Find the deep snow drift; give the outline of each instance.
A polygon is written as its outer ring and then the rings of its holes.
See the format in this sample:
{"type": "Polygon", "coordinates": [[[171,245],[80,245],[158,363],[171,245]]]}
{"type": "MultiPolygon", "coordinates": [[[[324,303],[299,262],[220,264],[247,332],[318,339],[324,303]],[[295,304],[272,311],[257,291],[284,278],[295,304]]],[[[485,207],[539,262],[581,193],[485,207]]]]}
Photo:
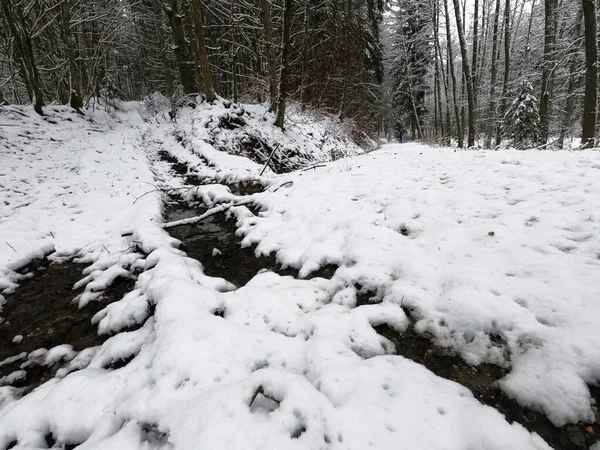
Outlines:
{"type": "MultiPolygon", "coordinates": [[[[372,328],[384,323],[401,333],[409,324],[408,310],[421,331],[431,333],[439,344],[453,348],[472,364],[489,360],[512,369],[502,384],[507,393],[544,411],[556,423],[595,419],[586,383],[597,383],[600,372],[598,300],[599,296],[600,156],[594,152],[455,152],[414,145],[397,145],[309,170],[279,176],[268,170],[260,179],[261,164],[216,150],[202,135],[207,115],[200,111],[182,113],[176,124],[143,121],[133,112],[121,117],[122,125],[108,120],[95,140],[74,133],[82,128],[65,122],[62,142],[39,143],[29,152],[18,131],[9,136],[10,146],[3,147],[19,177],[2,172],[3,192],[21,192],[33,169],[51,175],[41,192],[49,193],[41,204],[32,196],[17,209],[12,196],[0,222],[2,242],[15,233],[19,259],[51,242],[63,253],[75,251],[92,263],[85,283],[97,285],[79,300],[92,302],[99,286],[109,283],[119,270],[141,269],[134,290],[96,315],[100,333],[116,333],[101,346],[66,355],[64,348],[50,350],[50,357],[72,359],[53,379],[26,396],[11,386],[0,387],[0,448],[46,448],[48,434],[60,446],[82,444],[77,448],[348,449],[549,449],[542,439],[478,402],[466,388],[439,377],[404,357],[391,355],[394,346],[372,328]],[[297,268],[303,277],[329,263],[339,266],[332,278],[296,279],[271,272],[260,273],[239,290],[226,280],[205,276],[201,262],[188,258],[163,228],[159,187],[188,199],[201,198],[208,208],[227,201],[246,245],[257,244],[256,253],[276,253],[279,262],[297,268]],[[221,183],[254,179],[266,187],[264,192],[237,197],[222,185],[190,187],[157,158],[160,150],[186,165],[187,174],[221,183]],[[93,183],[95,196],[81,196],[76,209],[63,206],[63,185],[87,188],[93,183]],[[357,305],[357,292],[374,291],[373,303],[357,305]],[[44,222],[31,221],[46,209],[51,211],[44,222]],[[113,371],[111,362],[131,359],[125,366],[113,371]],[[52,159],[42,148],[52,144],[52,159]]],[[[16,275],[5,269],[5,283],[16,275]]]]}

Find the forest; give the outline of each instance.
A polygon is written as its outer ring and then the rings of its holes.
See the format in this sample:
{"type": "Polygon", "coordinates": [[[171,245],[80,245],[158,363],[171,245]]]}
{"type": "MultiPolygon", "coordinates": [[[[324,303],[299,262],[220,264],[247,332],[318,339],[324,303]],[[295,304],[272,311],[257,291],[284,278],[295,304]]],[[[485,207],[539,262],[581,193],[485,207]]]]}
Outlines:
{"type": "Polygon", "coordinates": [[[598,112],[598,9],[595,0],[0,0],[0,450],[600,450],[600,156],[598,112]]]}
{"type": "Polygon", "coordinates": [[[12,0],[2,2],[0,37],[0,101],[4,103],[34,103],[37,112],[43,113],[43,105],[57,102],[79,108],[95,97],[140,100],[157,90],[170,98],[174,106],[200,92],[209,103],[217,95],[237,102],[258,103],[269,102],[280,127],[284,126],[286,101],[294,101],[307,108],[331,113],[374,136],[405,134],[415,140],[446,145],[492,148],[511,143],[515,148],[569,148],[580,139],[582,149],[595,146],[598,83],[597,12],[595,0],[415,0],[12,0]]]}

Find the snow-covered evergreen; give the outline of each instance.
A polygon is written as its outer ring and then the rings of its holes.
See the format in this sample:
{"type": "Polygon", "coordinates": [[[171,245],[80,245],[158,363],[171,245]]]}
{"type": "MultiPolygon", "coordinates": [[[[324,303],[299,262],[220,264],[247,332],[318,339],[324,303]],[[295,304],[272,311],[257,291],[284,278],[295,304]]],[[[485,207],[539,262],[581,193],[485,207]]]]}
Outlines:
{"type": "Polygon", "coordinates": [[[540,118],[538,110],[538,101],[533,93],[533,89],[530,83],[525,79],[520,86],[518,94],[507,111],[504,119],[505,135],[511,139],[512,146],[521,150],[533,147],[537,144],[540,134],[540,118]]]}

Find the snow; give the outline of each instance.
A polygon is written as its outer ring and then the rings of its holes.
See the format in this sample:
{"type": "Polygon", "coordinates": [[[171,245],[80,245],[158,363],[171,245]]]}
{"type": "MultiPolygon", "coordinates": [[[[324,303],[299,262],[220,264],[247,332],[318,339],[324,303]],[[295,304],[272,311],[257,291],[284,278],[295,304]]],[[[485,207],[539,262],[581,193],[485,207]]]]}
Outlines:
{"type": "Polygon", "coordinates": [[[356,284],[377,293],[383,303],[400,304],[414,312],[417,331],[433,333],[439,345],[456,350],[470,363],[492,362],[512,368],[502,383],[504,391],[524,404],[544,411],[555,425],[593,419],[590,394],[585,383],[596,383],[600,376],[600,333],[598,313],[600,252],[600,207],[599,154],[595,152],[459,152],[416,145],[392,145],[379,152],[333,163],[324,168],[288,175],[294,185],[288,189],[254,196],[261,211],[259,217],[241,219],[245,245],[257,244],[256,254],[276,253],[279,262],[298,269],[303,277],[327,264],[340,265],[334,277],[351,292],[356,284]]]}
{"type": "Polygon", "coordinates": [[[95,132],[83,141],[76,131],[91,126],[82,118],[65,121],[66,111],[56,112],[57,127],[29,113],[27,122],[36,133],[62,136],[61,141],[31,142],[13,130],[4,148],[12,171],[0,169],[10,205],[0,205],[0,232],[18,251],[0,258],[1,279],[10,290],[19,282],[14,263],[54,245],[60,258],[75,254],[88,265],[78,285],[86,286],[79,303],[95,300],[115,278],[139,271],[134,289],[93,316],[99,332],[109,338],[101,345],[76,352],[67,345],[34,351],[26,357],[50,365],[68,359],[52,379],[26,395],[9,386],[0,387],[0,449],[17,440],[17,449],[46,447],[45,436],[51,432],[57,447],[76,443],[83,449],[209,448],[214,449],[420,449],[549,449],[540,437],[479,402],[467,389],[393,353],[394,345],[373,330],[384,323],[401,334],[416,319],[416,330],[433,334],[437,343],[459,352],[471,365],[490,360],[511,369],[501,386],[510,395],[545,412],[555,424],[593,419],[587,385],[600,377],[598,302],[600,158],[596,152],[462,152],[405,144],[334,162],[313,169],[279,176],[268,171],[259,179],[260,164],[216,149],[201,130],[206,110],[184,111],[173,125],[157,118],[143,122],[135,105],[129,105],[114,117],[98,115],[95,132]],[[255,244],[257,254],[275,253],[280,263],[300,270],[300,280],[264,270],[239,289],[226,279],[205,275],[202,262],[189,258],[164,228],[159,189],[180,190],[188,201],[202,199],[210,208],[229,203],[245,245],[255,244]],[[268,188],[262,193],[236,197],[226,185],[185,186],[156,155],[160,149],[188,165],[188,173],[211,178],[215,184],[257,179],[268,188]],[[339,266],[332,279],[304,277],[330,263],[339,266]],[[28,191],[21,186],[39,174],[41,185],[28,191]],[[369,291],[374,303],[357,305],[358,295],[369,291]],[[241,202],[251,201],[260,213],[256,217],[241,202]]]}
{"type": "Polygon", "coordinates": [[[309,166],[313,163],[338,159],[345,156],[359,154],[365,151],[349,138],[351,130],[348,124],[341,123],[335,116],[319,115],[313,112],[301,112],[299,106],[291,103],[286,110],[285,133],[273,126],[275,118],[265,105],[233,104],[227,100],[219,99],[213,104],[200,104],[195,110],[185,109],[177,115],[179,135],[192,151],[218,170],[235,169],[240,174],[259,171],[272,152],[274,160],[287,167],[309,166]],[[219,127],[224,121],[230,125],[219,127]],[[246,157],[261,163],[252,162],[246,157]]]}
{"type": "MultiPolygon", "coordinates": [[[[4,139],[0,140],[2,163],[0,170],[0,187],[3,193],[3,200],[0,204],[0,244],[4,247],[0,253],[0,289],[13,290],[20,277],[13,271],[30,260],[56,251],[55,255],[82,255],[84,262],[95,261],[111,254],[121,253],[130,243],[120,236],[123,228],[154,219],[160,212],[160,202],[158,193],[147,195],[132,206],[134,199],[152,189],[153,176],[147,165],[145,153],[138,146],[140,117],[134,108],[128,108],[131,112],[115,119],[103,111],[89,111],[85,117],[78,115],[68,107],[47,107],[47,113],[43,118],[34,113],[31,107],[18,108],[19,113],[0,116],[0,121],[4,139]]],[[[84,294],[83,303],[95,297],[84,294]]],[[[3,297],[0,290],[0,306],[3,297]]],[[[103,283],[111,281],[105,277],[103,283]]]]}

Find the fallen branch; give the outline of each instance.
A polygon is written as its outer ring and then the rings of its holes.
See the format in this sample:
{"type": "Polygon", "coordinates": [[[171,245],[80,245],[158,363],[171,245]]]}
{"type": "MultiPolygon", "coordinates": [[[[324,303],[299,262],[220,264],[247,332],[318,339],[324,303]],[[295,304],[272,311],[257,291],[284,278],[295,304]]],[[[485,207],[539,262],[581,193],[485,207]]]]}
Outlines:
{"type": "Polygon", "coordinates": [[[262,176],[267,167],[275,152],[278,148],[280,146],[281,142],[279,142],[273,149],[271,153],[261,171],[259,175],[260,176],[262,176]]]}
{"type": "Polygon", "coordinates": [[[162,224],[163,229],[168,230],[168,229],[184,225],[189,225],[197,223],[211,216],[221,212],[225,211],[230,208],[245,205],[253,202],[253,200],[244,200],[246,201],[234,202],[226,204],[221,204],[209,210],[202,215],[180,220],[162,224]]]}
{"type": "Polygon", "coordinates": [[[306,171],[311,169],[315,169],[321,167],[325,167],[325,164],[317,164],[303,169],[301,170],[306,171]]]}

